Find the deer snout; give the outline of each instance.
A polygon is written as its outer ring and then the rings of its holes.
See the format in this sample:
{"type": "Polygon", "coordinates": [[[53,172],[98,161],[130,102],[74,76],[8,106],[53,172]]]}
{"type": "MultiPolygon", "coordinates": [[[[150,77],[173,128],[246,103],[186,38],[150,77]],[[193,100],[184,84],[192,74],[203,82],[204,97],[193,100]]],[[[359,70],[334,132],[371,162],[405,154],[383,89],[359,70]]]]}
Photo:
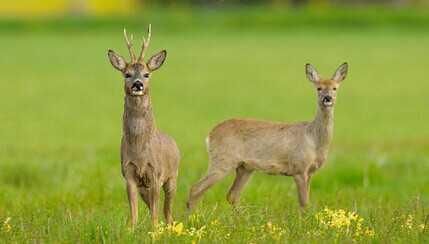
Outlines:
{"type": "Polygon", "coordinates": [[[323,105],[328,107],[333,105],[333,97],[329,95],[325,95],[327,96],[323,96],[322,101],[322,103],[323,105]]]}
{"type": "Polygon", "coordinates": [[[138,80],[134,82],[132,86],[132,90],[137,91],[142,91],[144,87],[142,82],[139,80],[138,80]]]}
{"type": "Polygon", "coordinates": [[[323,100],[321,100],[325,103],[333,102],[332,101],[332,97],[328,95],[328,96],[323,97],[323,100]]]}

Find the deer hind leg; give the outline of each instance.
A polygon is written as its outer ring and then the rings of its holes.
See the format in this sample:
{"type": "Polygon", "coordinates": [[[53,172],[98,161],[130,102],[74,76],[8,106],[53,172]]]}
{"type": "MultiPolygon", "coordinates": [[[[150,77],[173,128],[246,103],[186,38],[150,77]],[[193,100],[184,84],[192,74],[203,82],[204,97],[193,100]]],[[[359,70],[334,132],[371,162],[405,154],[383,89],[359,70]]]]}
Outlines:
{"type": "Polygon", "coordinates": [[[253,170],[246,169],[243,165],[240,165],[236,170],[236,176],[232,186],[231,187],[227,195],[227,200],[231,205],[235,205],[239,202],[240,194],[242,190],[250,178],[251,174],[252,174],[253,170]]]}
{"type": "Polygon", "coordinates": [[[171,224],[173,221],[172,213],[173,201],[174,198],[176,193],[176,189],[177,185],[176,178],[170,178],[163,186],[164,193],[165,197],[164,202],[164,214],[167,224],[171,224]]]}
{"type": "Polygon", "coordinates": [[[206,176],[201,179],[195,184],[191,187],[191,188],[187,205],[188,210],[193,210],[195,206],[198,201],[207,190],[217,182],[219,181],[226,176],[229,171],[230,170],[223,170],[225,169],[220,170],[216,169],[217,170],[209,169],[209,171],[206,176]]]}
{"type": "Polygon", "coordinates": [[[295,175],[294,178],[295,182],[297,186],[299,202],[301,207],[303,208],[307,206],[309,198],[309,192],[310,178],[308,174],[306,173],[302,173],[304,174],[295,175]]]}

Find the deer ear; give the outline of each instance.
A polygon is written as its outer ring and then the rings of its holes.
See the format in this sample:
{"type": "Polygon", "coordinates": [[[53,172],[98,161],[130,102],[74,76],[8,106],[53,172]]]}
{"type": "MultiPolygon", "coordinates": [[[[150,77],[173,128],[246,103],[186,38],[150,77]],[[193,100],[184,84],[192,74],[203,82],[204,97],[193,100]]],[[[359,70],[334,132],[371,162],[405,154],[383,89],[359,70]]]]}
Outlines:
{"type": "Polygon", "coordinates": [[[126,66],[126,62],[125,62],[124,58],[117,54],[112,50],[108,50],[108,57],[111,63],[114,68],[120,71],[122,71],[124,70],[126,66]]]}
{"type": "Polygon", "coordinates": [[[305,66],[306,74],[307,78],[312,82],[315,83],[319,81],[320,79],[320,77],[317,71],[311,64],[307,63],[305,66]]]}
{"type": "Polygon", "coordinates": [[[158,69],[164,62],[166,58],[167,54],[166,50],[162,50],[162,51],[152,56],[149,60],[147,64],[148,68],[152,71],[154,71],[158,69]]]}
{"type": "Polygon", "coordinates": [[[335,73],[332,78],[332,80],[336,81],[338,83],[342,81],[346,78],[348,71],[348,63],[346,62],[342,64],[337,68],[337,69],[335,73]]]}

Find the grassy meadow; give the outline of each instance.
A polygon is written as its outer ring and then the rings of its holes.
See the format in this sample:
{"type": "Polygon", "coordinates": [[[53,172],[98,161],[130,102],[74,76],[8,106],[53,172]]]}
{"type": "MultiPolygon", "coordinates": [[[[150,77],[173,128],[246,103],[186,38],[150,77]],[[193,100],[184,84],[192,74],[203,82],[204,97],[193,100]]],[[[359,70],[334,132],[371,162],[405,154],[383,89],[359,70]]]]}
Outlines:
{"type": "MultiPolygon", "coordinates": [[[[182,154],[175,208],[176,226],[151,230],[149,212],[140,200],[139,226],[133,232],[127,227],[128,203],[120,170],[119,150],[123,104],[122,77],[107,61],[107,49],[112,48],[128,58],[120,27],[58,29],[31,31],[0,30],[1,59],[0,114],[0,243],[145,243],[153,241],[193,243],[265,243],[304,242],[349,243],[353,242],[390,243],[408,242],[417,243],[429,242],[429,101],[428,97],[429,33],[427,28],[379,26],[373,28],[314,26],[309,25],[292,28],[268,28],[236,25],[230,28],[210,22],[206,28],[168,28],[168,21],[152,21],[153,33],[149,54],[164,48],[168,51],[167,63],[151,77],[152,98],[158,127],[175,138],[182,154]],[[313,178],[309,208],[303,212],[299,211],[294,182],[291,177],[255,174],[243,192],[240,207],[234,210],[226,203],[226,193],[233,180],[233,174],[208,191],[192,215],[185,214],[185,203],[190,186],[206,172],[207,158],[204,140],[207,134],[216,123],[231,117],[246,117],[280,121],[300,121],[313,119],[316,108],[315,90],[305,77],[304,64],[310,61],[324,76],[330,76],[344,60],[350,63],[349,74],[339,91],[335,113],[334,139],[328,162],[313,178]]],[[[129,31],[138,36],[144,33],[145,28],[132,25],[129,31]]]]}

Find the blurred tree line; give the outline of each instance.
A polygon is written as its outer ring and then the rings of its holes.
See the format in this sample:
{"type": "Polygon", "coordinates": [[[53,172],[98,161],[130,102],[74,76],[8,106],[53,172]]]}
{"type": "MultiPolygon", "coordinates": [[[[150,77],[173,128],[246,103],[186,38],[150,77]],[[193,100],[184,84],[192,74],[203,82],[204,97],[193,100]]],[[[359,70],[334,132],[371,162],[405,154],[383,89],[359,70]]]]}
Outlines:
{"type": "Polygon", "coordinates": [[[288,5],[292,6],[325,5],[333,5],[337,6],[346,5],[389,5],[408,6],[425,5],[429,4],[429,0],[137,0],[143,4],[156,5],[169,5],[173,6],[182,5],[197,5],[201,6],[208,5],[206,6],[221,5],[288,5]]]}

